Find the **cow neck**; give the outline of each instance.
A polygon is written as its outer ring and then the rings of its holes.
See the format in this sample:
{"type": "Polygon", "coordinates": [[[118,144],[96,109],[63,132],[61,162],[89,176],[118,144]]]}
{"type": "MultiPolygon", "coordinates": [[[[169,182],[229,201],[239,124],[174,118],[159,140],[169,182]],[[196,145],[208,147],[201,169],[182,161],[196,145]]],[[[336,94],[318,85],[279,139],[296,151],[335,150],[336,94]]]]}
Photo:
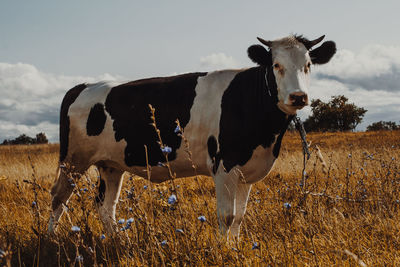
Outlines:
{"type": "Polygon", "coordinates": [[[249,161],[255,149],[260,146],[265,148],[274,146],[274,155],[278,155],[281,140],[289,122],[289,117],[277,107],[277,95],[276,84],[271,72],[267,73],[268,83],[268,88],[265,81],[266,72],[264,67],[259,66],[242,71],[237,74],[223,94],[221,105],[220,130],[218,138],[219,150],[216,154],[216,159],[222,159],[227,172],[236,165],[243,166],[249,161]],[[269,94],[267,88],[271,91],[271,97],[269,94]]]}
{"type": "Polygon", "coordinates": [[[269,131],[266,131],[265,134],[266,146],[268,146],[270,142],[275,142],[273,149],[273,153],[276,158],[279,156],[279,153],[282,139],[290,123],[294,119],[295,115],[288,115],[279,109],[277,105],[278,100],[277,91],[277,86],[275,81],[275,77],[272,70],[272,67],[265,67],[264,71],[265,71],[263,79],[265,86],[264,91],[269,101],[265,104],[273,106],[271,109],[267,109],[266,113],[268,118],[266,122],[270,127],[269,131]],[[271,131],[274,135],[278,134],[277,138],[271,138],[271,131]]]}

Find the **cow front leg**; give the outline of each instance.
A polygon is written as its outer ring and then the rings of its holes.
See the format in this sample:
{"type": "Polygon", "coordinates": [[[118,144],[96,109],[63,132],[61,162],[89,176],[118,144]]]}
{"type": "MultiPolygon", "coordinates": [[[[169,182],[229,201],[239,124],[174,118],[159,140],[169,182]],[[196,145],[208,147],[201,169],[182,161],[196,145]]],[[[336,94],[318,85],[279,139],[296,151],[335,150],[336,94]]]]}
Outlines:
{"type": "Polygon", "coordinates": [[[225,172],[221,164],[214,178],[215,186],[216,190],[217,206],[217,214],[220,231],[224,236],[227,236],[230,228],[234,220],[235,214],[235,200],[238,181],[238,176],[232,171],[228,173],[225,172]]]}
{"type": "Polygon", "coordinates": [[[235,215],[234,220],[231,227],[230,232],[233,235],[239,237],[240,231],[240,226],[244,217],[246,211],[247,203],[250,191],[251,191],[251,184],[244,184],[239,182],[237,186],[236,194],[235,209],[235,215]]]}
{"type": "Polygon", "coordinates": [[[100,177],[99,192],[96,201],[100,218],[104,226],[106,232],[111,234],[117,230],[115,218],[116,206],[120,193],[123,179],[122,178],[123,171],[114,168],[104,167],[98,167],[100,173],[100,177]]]}

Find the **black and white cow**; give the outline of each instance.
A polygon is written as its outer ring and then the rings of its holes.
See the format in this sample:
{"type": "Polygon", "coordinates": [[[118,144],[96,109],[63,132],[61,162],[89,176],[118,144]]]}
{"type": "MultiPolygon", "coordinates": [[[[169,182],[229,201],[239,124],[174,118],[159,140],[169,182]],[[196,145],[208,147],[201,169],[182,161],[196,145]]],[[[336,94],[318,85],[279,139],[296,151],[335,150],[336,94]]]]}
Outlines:
{"type": "MultiPolygon", "coordinates": [[[[336,52],[335,42],[326,41],[319,47],[312,50],[313,46],[322,41],[324,36],[312,41],[300,36],[290,36],[274,41],[258,40],[269,48],[259,45],[249,46],[248,55],[258,66],[252,68],[236,70],[225,70],[206,73],[191,73],[169,77],[144,79],[126,83],[105,82],[78,85],[67,92],[62,102],[60,120],[60,165],[73,166],[73,173],[83,174],[91,165],[96,165],[100,173],[99,193],[97,199],[100,217],[108,231],[115,230],[115,211],[122,183],[122,175],[126,171],[146,178],[146,145],[148,156],[148,162],[151,167],[151,182],[162,182],[168,179],[168,170],[158,164],[166,159],[160,148],[155,130],[151,124],[149,103],[156,109],[156,120],[163,142],[172,149],[167,157],[178,177],[193,176],[193,170],[180,135],[175,132],[177,118],[190,145],[198,174],[211,175],[215,181],[217,201],[217,214],[221,232],[238,235],[252,184],[266,177],[279,154],[282,138],[296,111],[308,104],[308,90],[311,65],[327,63],[336,52]]],[[[60,168],[58,177],[51,191],[53,212],[49,222],[49,232],[53,232],[57,221],[63,213],[63,203],[67,202],[73,190],[70,179],[72,168],[60,168]]]]}

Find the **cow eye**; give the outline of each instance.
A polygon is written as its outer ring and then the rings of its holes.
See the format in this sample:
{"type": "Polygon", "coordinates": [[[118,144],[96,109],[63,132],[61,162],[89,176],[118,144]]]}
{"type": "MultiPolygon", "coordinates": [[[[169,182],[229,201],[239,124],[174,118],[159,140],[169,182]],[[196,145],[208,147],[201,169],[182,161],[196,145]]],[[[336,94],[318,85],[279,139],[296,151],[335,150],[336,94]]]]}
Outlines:
{"type": "Polygon", "coordinates": [[[307,68],[310,68],[311,67],[311,63],[310,62],[307,64],[307,68]]]}
{"type": "Polygon", "coordinates": [[[272,66],[277,69],[281,67],[280,66],[278,63],[276,63],[272,66]]]}

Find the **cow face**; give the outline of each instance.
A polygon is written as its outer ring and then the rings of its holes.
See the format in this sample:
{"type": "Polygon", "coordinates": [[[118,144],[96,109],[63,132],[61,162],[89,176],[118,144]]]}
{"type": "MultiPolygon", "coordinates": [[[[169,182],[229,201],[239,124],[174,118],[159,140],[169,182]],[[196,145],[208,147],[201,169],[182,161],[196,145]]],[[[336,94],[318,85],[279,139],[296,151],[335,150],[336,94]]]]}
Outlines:
{"type": "Polygon", "coordinates": [[[261,65],[266,65],[269,71],[273,71],[276,81],[278,97],[278,107],[287,114],[296,114],[296,111],[309,104],[308,90],[310,81],[310,75],[312,64],[322,64],[327,63],[336,52],[336,47],[334,42],[330,41],[326,42],[316,49],[311,51],[312,47],[322,41],[323,37],[310,41],[300,36],[290,36],[273,41],[267,41],[261,38],[258,38],[259,41],[270,48],[270,52],[258,46],[253,46],[248,49],[249,56],[252,60],[261,65]]]}

